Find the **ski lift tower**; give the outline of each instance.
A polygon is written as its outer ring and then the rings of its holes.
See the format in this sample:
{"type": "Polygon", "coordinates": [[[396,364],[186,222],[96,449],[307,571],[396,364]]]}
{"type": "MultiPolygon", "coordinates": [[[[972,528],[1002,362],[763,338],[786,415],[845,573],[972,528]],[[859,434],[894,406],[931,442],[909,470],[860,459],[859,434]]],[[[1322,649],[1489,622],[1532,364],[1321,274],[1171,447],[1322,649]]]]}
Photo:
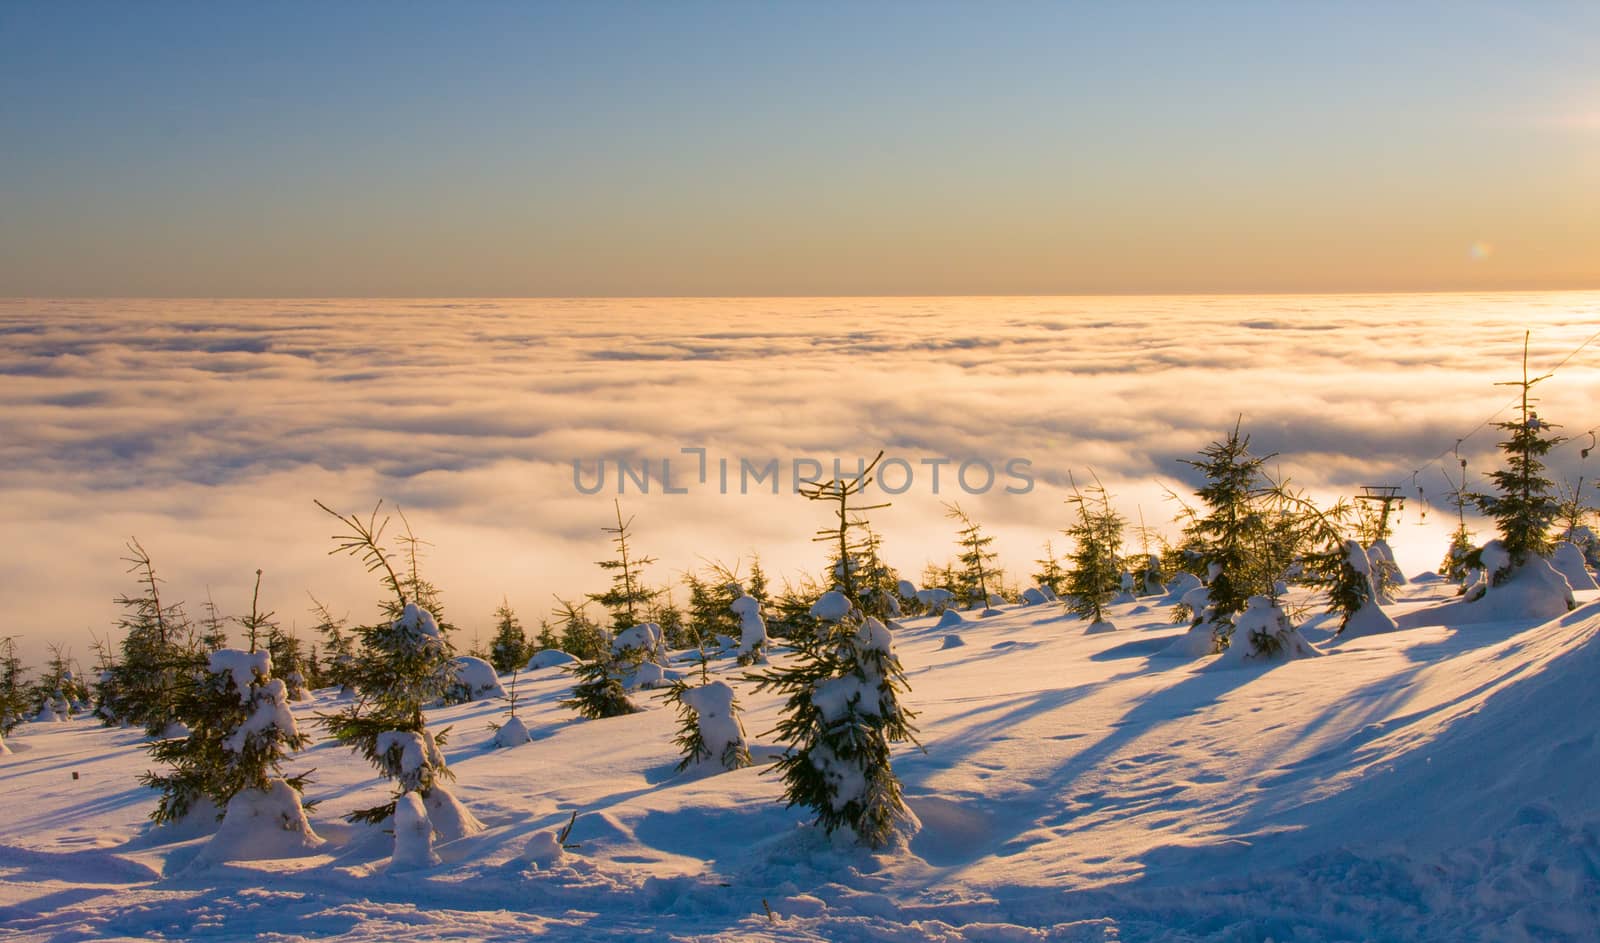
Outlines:
{"type": "Polygon", "coordinates": [[[1405,499],[1400,493],[1400,486],[1379,486],[1367,485],[1362,487],[1363,493],[1356,496],[1356,500],[1381,504],[1380,518],[1377,539],[1385,540],[1391,532],[1388,525],[1391,508],[1403,511],[1405,499]]]}

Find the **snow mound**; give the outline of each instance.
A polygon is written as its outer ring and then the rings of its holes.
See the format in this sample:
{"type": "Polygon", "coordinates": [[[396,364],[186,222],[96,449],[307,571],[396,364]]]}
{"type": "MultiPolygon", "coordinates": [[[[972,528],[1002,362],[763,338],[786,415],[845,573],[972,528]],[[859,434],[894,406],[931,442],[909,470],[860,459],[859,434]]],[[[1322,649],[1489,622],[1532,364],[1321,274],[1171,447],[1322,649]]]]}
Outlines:
{"type": "Polygon", "coordinates": [[[850,612],[852,607],[850,602],[844,594],[837,591],[828,591],[818,598],[810,610],[810,616],[825,621],[836,622],[845,618],[850,612]]]}
{"type": "Polygon", "coordinates": [[[1177,604],[1183,601],[1186,595],[1194,590],[1202,587],[1202,581],[1194,574],[1184,571],[1180,571],[1169,580],[1166,585],[1167,592],[1163,601],[1167,604],[1177,604]]]}
{"type": "Polygon", "coordinates": [[[556,833],[552,831],[539,831],[530,836],[524,847],[520,857],[534,869],[541,870],[548,869],[561,861],[567,855],[559,841],[556,833]]]}
{"type": "Polygon", "coordinates": [[[916,591],[916,598],[919,603],[929,608],[937,610],[949,607],[953,599],[953,594],[947,589],[933,588],[935,589],[924,589],[916,591]]]}
{"type": "Polygon", "coordinates": [[[915,585],[909,580],[902,579],[897,582],[897,591],[902,598],[907,601],[916,601],[918,597],[918,591],[915,585]]]}
{"type": "Polygon", "coordinates": [[[1246,608],[1236,619],[1229,646],[1210,667],[1223,668],[1281,662],[1320,656],[1320,652],[1302,637],[1276,602],[1264,596],[1253,596],[1248,600],[1246,608]]]}
{"type": "Polygon", "coordinates": [[[533,654],[529,659],[524,670],[529,671],[575,663],[579,660],[574,656],[564,651],[557,649],[544,649],[533,654]]]}
{"type": "Polygon", "coordinates": [[[1101,620],[1092,623],[1086,628],[1084,634],[1100,634],[1116,631],[1116,626],[1110,622],[1105,620],[1101,620]]]}
{"type": "Polygon", "coordinates": [[[1600,585],[1590,573],[1587,567],[1583,552],[1577,545],[1569,541],[1562,541],[1557,543],[1550,559],[1551,566],[1566,579],[1571,589],[1576,591],[1600,589],[1600,585]]]}
{"type": "Polygon", "coordinates": [[[967,643],[961,636],[953,634],[946,634],[943,638],[940,650],[946,650],[963,646],[967,643]]]}
{"type": "Polygon", "coordinates": [[[612,653],[619,654],[630,648],[644,653],[647,658],[656,659],[664,654],[664,634],[659,623],[643,623],[632,627],[616,635],[611,644],[612,653]]]}
{"type": "Polygon", "coordinates": [[[1040,588],[1033,587],[1023,591],[1022,596],[1022,600],[1025,605],[1043,605],[1049,601],[1040,588]]]}
{"type": "Polygon", "coordinates": [[[953,609],[947,609],[940,618],[936,625],[937,628],[947,628],[965,624],[966,620],[959,612],[953,609]]]}
{"type": "Polygon", "coordinates": [[[667,687],[674,681],[679,680],[682,676],[679,672],[667,669],[653,662],[643,662],[621,679],[624,687],[629,691],[667,687]]]}
{"type": "Polygon", "coordinates": [[[998,594],[991,593],[988,597],[987,602],[987,606],[991,609],[998,609],[1008,604],[1006,600],[998,594]]]}
{"type": "Polygon", "coordinates": [[[421,799],[414,793],[405,793],[398,797],[393,821],[394,849],[389,868],[390,872],[423,869],[439,864],[441,859],[433,850],[434,831],[421,799]]]}
{"type": "Polygon", "coordinates": [[[288,858],[310,854],[325,842],[313,831],[302,805],[299,792],[281,779],[273,779],[266,790],[246,789],[234,795],[229,802],[221,825],[201,853],[200,860],[210,862],[288,858]]]}
{"type": "Polygon", "coordinates": [[[526,725],[520,717],[512,716],[496,729],[492,744],[497,748],[508,748],[525,744],[531,741],[531,735],[526,725]]]}
{"type": "Polygon", "coordinates": [[[458,700],[463,702],[505,697],[506,693],[498,679],[498,675],[493,666],[485,660],[470,656],[457,656],[452,663],[452,670],[460,696],[458,700]]]}
{"type": "MultiPolygon", "coordinates": [[[[1475,599],[1471,589],[1466,599],[1452,601],[1401,615],[1395,621],[1402,628],[1432,625],[1456,625],[1525,620],[1546,621],[1562,616],[1574,608],[1575,600],[1571,587],[1549,561],[1537,556],[1532,556],[1499,585],[1487,585],[1475,599]]],[[[1498,541],[1493,541],[1484,548],[1483,557],[1487,572],[1497,572],[1493,565],[1504,561],[1500,569],[1509,566],[1509,557],[1497,547],[1498,541]]]]}
{"type": "Polygon", "coordinates": [[[1156,652],[1156,656],[1192,659],[1204,657],[1215,653],[1216,643],[1213,629],[1210,623],[1200,622],[1156,652]]]}

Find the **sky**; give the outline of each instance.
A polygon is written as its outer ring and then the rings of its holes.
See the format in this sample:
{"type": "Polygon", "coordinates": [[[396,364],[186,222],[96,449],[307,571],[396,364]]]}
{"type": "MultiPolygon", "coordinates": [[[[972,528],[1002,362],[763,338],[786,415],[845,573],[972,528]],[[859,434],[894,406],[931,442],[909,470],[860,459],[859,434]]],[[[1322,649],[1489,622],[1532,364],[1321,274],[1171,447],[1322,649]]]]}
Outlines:
{"type": "Polygon", "coordinates": [[[903,295],[1540,289],[1600,287],[1600,7],[1585,3],[665,3],[4,3],[0,9],[0,296],[394,297],[903,295]]]}
{"type": "MultiPolygon", "coordinates": [[[[338,526],[312,500],[348,513],[399,507],[428,546],[423,572],[443,590],[446,616],[463,627],[462,648],[491,636],[491,612],[506,600],[531,627],[563,599],[604,591],[614,499],[635,522],[634,552],[656,557],[644,579],[686,601],[680,577],[718,561],[747,575],[757,554],[775,585],[819,572],[826,552],[810,539],[829,513],[792,493],[794,459],[849,469],[881,448],[907,466],[884,474],[890,507],[872,512],[885,560],[913,580],[959,553],[944,502],[956,501],[992,535],[1006,587],[1026,586],[1047,541],[1066,554],[1071,481],[1101,480],[1128,521],[1126,550],[1139,550],[1138,524],[1175,537],[1174,518],[1199,481],[1183,462],[1239,423],[1271,470],[1326,504],[1370,484],[1401,486],[1408,502],[1391,545],[1409,575],[1437,568],[1456,518],[1448,497],[1458,438],[1475,489],[1487,490],[1501,432],[1485,421],[1507,417],[1524,341],[1531,330],[1530,369],[1555,375],[1537,386],[1539,414],[1572,438],[1550,454],[1551,479],[1570,485],[1582,475],[1592,505],[1600,451],[1584,458],[1600,418],[1600,291],[1557,293],[1030,298],[563,300],[0,300],[0,611],[33,666],[59,641],[87,665],[91,635],[117,637],[115,596],[137,589],[121,559],[134,536],[150,551],[167,590],[195,615],[209,594],[228,616],[247,611],[255,570],[263,569],[262,601],[289,628],[311,626],[309,592],[359,623],[374,619],[381,588],[356,559],[329,555],[338,526]],[[739,461],[781,463],[779,494],[759,483],[740,494],[739,461]],[[616,461],[650,468],[647,494],[629,480],[619,496],[616,461]],[[975,465],[960,489],[957,464],[978,460],[996,468],[993,486],[975,465]],[[1028,460],[1029,490],[1008,471],[1009,459],[1028,460]],[[708,477],[699,482],[694,447],[707,450],[708,477]],[[931,463],[949,458],[936,492],[931,463]],[[589,490],[603,461],[606,487],[589,490]],[[717,469],[731,463],[726,493],[717,469]]],[[[1468,513],[1479,541],[1494,533],[1492,523],[1468,513]]]]}

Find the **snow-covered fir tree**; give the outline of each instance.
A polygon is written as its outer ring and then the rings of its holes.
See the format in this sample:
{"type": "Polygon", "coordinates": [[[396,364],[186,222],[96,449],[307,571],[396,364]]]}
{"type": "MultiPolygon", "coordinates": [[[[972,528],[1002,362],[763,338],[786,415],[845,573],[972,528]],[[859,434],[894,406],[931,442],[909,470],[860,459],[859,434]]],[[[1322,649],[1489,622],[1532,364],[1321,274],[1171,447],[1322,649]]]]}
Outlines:
{"type": "MultiPolygon", "coordinates": [[[[351,822],[379,823],[393,816],[398,798],[415,793],[435,831],[448,840],[478,831],[483,827],[449,792],[446,783],[454,778],[440,750],[441,738],[427,728],[422,707],[440,700],[452,679],[450,650],[432,613],[407,598],[402,582],[380,542],[386,521],[377,521],[378,507],[365,521],[354,515],[344,516],[317,502],[319,507],[342,522],[348,533],[334,537],[338,545],[334,551],[361,557],[370,572],[377,572],[393,596],[383,608],[399,615],[354,630],[362,648],[350,674],[358,699],[334,713],[318,715],[333,736],[362,756],[395,788],[390,801],[350,813],[351,822]]],[[[410,585],[423,585],[414,572],[410,585]]]]}
{"type": "Polygon", "coordinates": [[[190,732],[186,737],[160,740],[148,747],[152,758],[170,768],[167,772],[147,772],[141,782],[162,792],[151,818],[158,823],[174,822],[195,814],[212,814],[224,820],[228,833],[264,832],[281,843],[286,837],[272,833],[293,832],[299,847],[313,847],[321,841],[311,830],[300,798],[306,775],[285,777],[281,766],[291,752],[308,746],[310,739],[299,732],[291,711],[284,681],[273,677],[269,652],[224,649],[208,654],[205,670],[182,688],[177,705],[179,716],[190,732]]]}
{"type": "Polygon", "coordinates": [[[1532,557],[1547,557],[1552,549],[1550,530],[1560,508],[1551,480],[1545,477],[1544,457],[1565,439],[1552,431],[1553,426],[1541,420],[1533,408],[1532,389],[1549,376],[1529,378],[1527,367],[1527,341],[1525,336],[1522,379],[1504,384],[1518,387],[1520,395],[1517,418],[1494,424],[1510,434],[1498,445],[1505,457],[1506,466],[1488,474],[1496,489],[1494,494],[1475,494],[1470,497],[1480,510],[1495,519],[1500,535],[1500,542],[1508,558],[1504,566],[1487,570],[1492,583],[1499,584],[1512,578],[1516,570],[1527,565],[1532,557]]]}
{"type": "Polygon", "coordinates": [[[782,717],[774,732],[791,747],[776,767],[784,778],[787,803],[809,807],[829,833],[848,828],[861,843],[873,849],[887,846],[916,822],[904,803],[890,760],[891,743],[915,741],[914,714],[900,705],[900,696],[909,690],[887,627],[879,619],[863,615],[842,592],[830,591],[819,598],[813,608],[823,627],[815,636],[794,641],[795,657],[786,664],[752,676],[757,691],[772,691],[786,696],[782,717]]]}
{"type": "Polygon", "coordinates": [[[1249,439],[1237,425],[1227,438],[1204,447],[1199,460],[1179,460],[1199,470],[1206,479],[1197,492],[1204,509],[1186,509],[1185,537],[1206,582],[1205,606],[1191,614],[1193,629],[1210,633],[1212,652],[1226,648],[1236,616],[1244,611],[1252,595],[1269,594],[1279,574],[1263,548],[1271,542],[1263,517],[1256,505],[1262,490],[1262,465],[1273,456],[1254,457],[1249,451],[1249,439]]]}
{"type": "Polygon", "coordinates": [[[746,594],[738,584],[732,584],[738,593],[728,607],[740,620],[740,640],[737,662],[742,666],[766,663],[769,641],[766,630],[766,624],[759,601],[753,596],[746,594]]]}
{"type": "MultiPolygon", "coordinates": [[[[776,765],[784,780],[787,803],[809,807],[829,834],[845,828],[866,847],[883,848],[915,827],[915,818],[905,804],[890,761],[891,743],[915,741],[914,714],[900,705],[900,694],[910,691],[885,622],[863,613],[850,568],[843,568],[838,589],[821,594],[809,610],[815,630],[790,638],[794,659],[750,677],[758,692],[770,690],[786,696],[782,717],[775,731],[791,748],[776,765]]],[[[852,557],[851,531],[866,527],[864,512],[873,507],[850,508],[849,501],[870,483],[870,473],[882,456],[881,452],[858,478],[815,485],[801,491],[809,499],[834,503],[833,526],[819,530],[816,539],[836,546],[838,560],[852,557]]]]}
{"type": "Polygon", "coordinates": [[[696,767],[713,764],[724,770],[732,770],[752,765],[737,699],[731,686],[722,681],[704,681],[694,687],[681,679],[671,684],[663,698],[677,710],[680,727],[674,741],[684,756],[677,767],[680,772],[696,767]]]}
{"type": "Polygon", "coordinates": [[[639,712],[640,708],[629,699],[624,681],[644,662],[644,654],[640,649],[629,647],[617,652],[608,650],[602,655],[574,663],[566,668],[575,680],[571,697],[560,702],[563,706],[572,709],[587,719],[599,719],[639,712]]]}
{"type": "Polygon", "coordinates": [[[495,748],[508,748],[523,745],[531,740],[531,735],[525,723],[518,714],[518,703],[520,699],[518,688],[518,669],[513,668],[509,686],[505,690],[504,697],[507,707],[504,713],[505,720],[497,724],[491,722],[490,726],[495,734],[493,741],[495,748]]]}

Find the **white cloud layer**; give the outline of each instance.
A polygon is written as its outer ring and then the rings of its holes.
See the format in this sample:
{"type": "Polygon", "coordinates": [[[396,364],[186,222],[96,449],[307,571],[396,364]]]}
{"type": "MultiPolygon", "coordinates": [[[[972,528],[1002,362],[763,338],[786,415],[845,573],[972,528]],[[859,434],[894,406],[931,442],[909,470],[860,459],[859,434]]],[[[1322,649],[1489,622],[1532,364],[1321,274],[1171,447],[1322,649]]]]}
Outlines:
{"type": "MultiPolygon", "coordinates": [[[[363,620],[380,594],[355,561],[326,557],[333,522],[312,507],[313,496],[344,510],[367,510],[379,496],[404,507],[417,531],[433,544],[428,567],[460,625],[483,632],[503,595],[534,624],[552,599],[600,590],[615,473],[594,497],[574,491],[571,462],[607,459],[672,460],[674,483],[687,483],[696,461],[681,448],[707,448],[712,480],[684,494],[623,495],[659,583],[710,558],[730,562],[756,552],[776,572],[815,569],[822,555],[808,540],[825,515],[793,494],[716,494],[716,459],[758,463],[798,458],[847,462],[884,448],[917,471],[911,488],[877,517],[890,561],[913,577],[954,550],[938,501],[954,497],[994,530],[1007,572],[1021,577],[1067,518],[1062,489],[1068,474],[1098,473],[1129,518],[1165,525],[1175,509],[1162,490],[1193,482],[1179,462],[1242,419],[1258,453],[1278,452],[1281,471],[1325,497],[1371,483],[1421,484],[1433,505],[1424,522],[1414,499],[1396,544],[1412,570],[1435,563],[1443,548],[1445,481],[1431,460],[1509,401],[1525,329],[1532,331],[1531,369],[1545,373],[1600,327],[1600,293],[1252,297],[493,301],[0,301],[0,607],[32,658],[59,639],[87,661],[88,630],[105,633],[116,615],[111,597],[133,587],[118,561],[128,535],[143,540],[175,594],[196,610],[208,587],[224,611],[240,610],[257,566],[280,619],[308,625],[306,590],[363,620]],[[947,467],[935,497],[922,458],[1028,459],[1038,484],[1029,495],[1006,495],[1003,467],[993,493],[972,497],[952,488],[947,467]]],[[[1576,434],[1600,422],[1600,345],[1594,345],[1539,387],[1541,414],[1576,434]]],[[[1477,473],[1490,469],[1494,430],[1478,430],[1461,449],[1477,473]]],[[[1558,476],[1576,477],[1582,438],[1553,457],[1558,476]]]]}

